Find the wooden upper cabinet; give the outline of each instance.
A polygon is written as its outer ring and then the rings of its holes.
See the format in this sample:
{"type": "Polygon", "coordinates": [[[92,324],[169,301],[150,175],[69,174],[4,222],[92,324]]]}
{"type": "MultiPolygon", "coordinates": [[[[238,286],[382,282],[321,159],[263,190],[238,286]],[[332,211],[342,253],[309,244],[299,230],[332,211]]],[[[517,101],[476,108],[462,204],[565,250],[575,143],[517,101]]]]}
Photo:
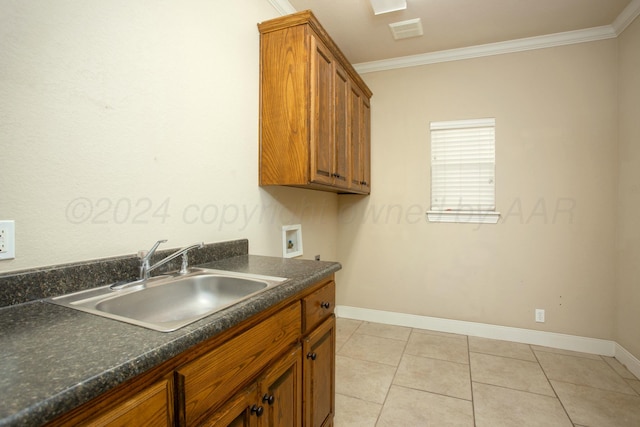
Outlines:
{"type": "Polygon", "coordinates": [[[258,24],[260,40],[260,186],[285,185],[344,193],[369,194],[370,183],[364,184],[363,170],[370,171],[368,154],[370,142],[370,129],[362,129],[371,123],[364,120],[363,104],[368,105],[372,93],[310,11],[304,11],[258,24]],[[353,109],[351,94],[355,88],[360,96],[358,110],[353,109]],[[358,136],[354,139],[354,125],[358,136]]]}

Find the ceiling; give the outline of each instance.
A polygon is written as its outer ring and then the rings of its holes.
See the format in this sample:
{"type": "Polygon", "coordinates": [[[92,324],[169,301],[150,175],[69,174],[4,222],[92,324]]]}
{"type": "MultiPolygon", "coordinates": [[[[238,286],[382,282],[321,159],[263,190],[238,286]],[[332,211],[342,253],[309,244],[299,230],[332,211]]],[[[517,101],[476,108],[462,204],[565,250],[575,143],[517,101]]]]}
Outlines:
{"type": "Polygon", "coordinates": [[[431,53],[521,39],[602,27],[610,32],[612,37],[616,37],[615,25],[625,17],[635,18],[640,11],[640,0],[407,0],[407,9],[375,16],[369,0],[287,0],[294,11],[311,9],[351,63],[356,64],[431,53]],[[424,36],[394,40],[388,24],[421,17],[424,36]]]}

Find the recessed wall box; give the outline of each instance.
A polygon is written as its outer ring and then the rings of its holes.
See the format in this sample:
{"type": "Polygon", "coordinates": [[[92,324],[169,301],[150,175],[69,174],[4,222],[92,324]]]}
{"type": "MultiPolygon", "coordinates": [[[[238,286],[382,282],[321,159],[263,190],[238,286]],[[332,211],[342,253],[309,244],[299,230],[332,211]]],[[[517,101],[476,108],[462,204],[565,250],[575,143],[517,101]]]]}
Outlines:
{"type": "Polygon", "coordinates": [[[282,227],[283,253],[283,257],[288,258],[299,256],[303,255],[303,248],[302,239],[301,224],[295,225],[287,225],[282,227]]]}

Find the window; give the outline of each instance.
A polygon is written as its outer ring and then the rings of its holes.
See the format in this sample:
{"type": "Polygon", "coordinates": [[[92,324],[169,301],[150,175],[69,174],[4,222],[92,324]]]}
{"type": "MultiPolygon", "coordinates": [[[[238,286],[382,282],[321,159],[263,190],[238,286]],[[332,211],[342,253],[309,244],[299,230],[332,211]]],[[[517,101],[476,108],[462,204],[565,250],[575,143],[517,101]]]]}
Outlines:
{"type": "Polygon", "coordinates": [[[496,223],[500,215],[495,210],[495,119],[483,119],[437,122],[432,122],[430,126],[431,144],[431,209],[428,213],[428,221],[446,222],[496,223]]]}

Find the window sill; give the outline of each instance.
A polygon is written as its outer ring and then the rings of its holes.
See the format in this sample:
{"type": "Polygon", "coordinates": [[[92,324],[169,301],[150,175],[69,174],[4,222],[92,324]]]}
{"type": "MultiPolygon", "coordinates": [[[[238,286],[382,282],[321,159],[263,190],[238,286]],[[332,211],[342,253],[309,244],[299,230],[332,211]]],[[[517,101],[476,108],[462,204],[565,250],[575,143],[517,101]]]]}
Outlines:
{"type": "Polygon", "coordinates": [[[429,222],[461,223],[497,224],[501,213],[493,211],[488,212],[479,211],[475,212],[459,211],[427,211],[427,217],[429,222]]]}

